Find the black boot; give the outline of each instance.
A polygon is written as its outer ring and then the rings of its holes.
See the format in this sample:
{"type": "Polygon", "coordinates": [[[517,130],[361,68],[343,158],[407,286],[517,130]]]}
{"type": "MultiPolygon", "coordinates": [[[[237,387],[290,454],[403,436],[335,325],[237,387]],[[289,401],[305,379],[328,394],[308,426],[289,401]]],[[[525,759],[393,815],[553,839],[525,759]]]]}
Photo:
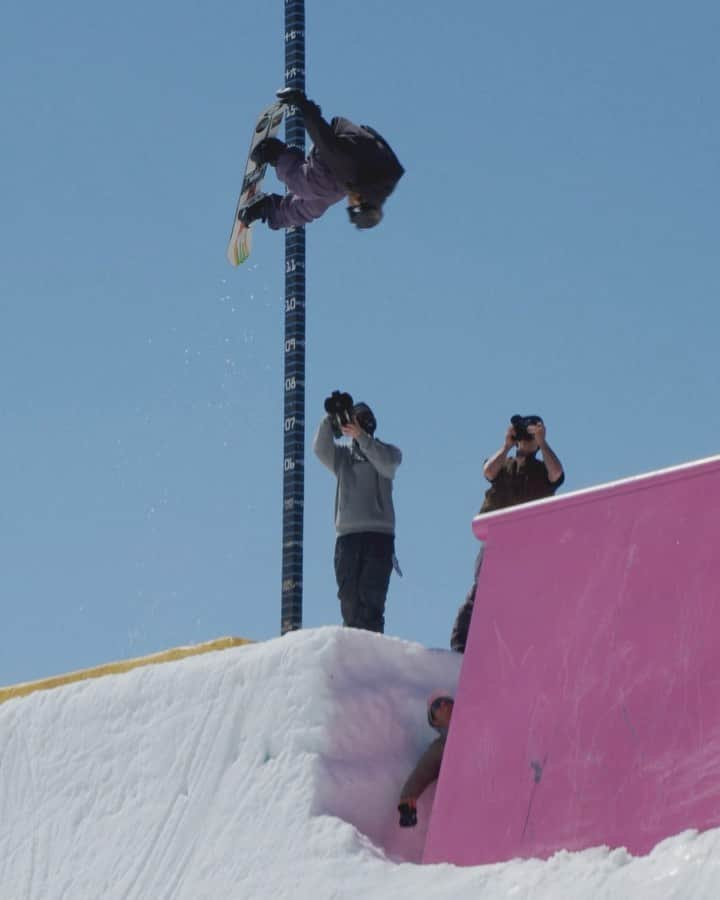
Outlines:
{"type": "Polygon", "coordinates": [[[274,167],[277,163],[279,156],[286,148],[286,144],[277,138],[271,137],[263,140],[256,146],[250,155],[251,160],[258,166],[269,164],[274,167]]]}
{"type": "Polygon", "coordinates": [[[238,214],[238,218],[244,225],[248,226],[259,219],[264,223],[267,218],[269,210],[268,200],[270,199],[266,196],[263,196],[241,209],[238,214]]]}

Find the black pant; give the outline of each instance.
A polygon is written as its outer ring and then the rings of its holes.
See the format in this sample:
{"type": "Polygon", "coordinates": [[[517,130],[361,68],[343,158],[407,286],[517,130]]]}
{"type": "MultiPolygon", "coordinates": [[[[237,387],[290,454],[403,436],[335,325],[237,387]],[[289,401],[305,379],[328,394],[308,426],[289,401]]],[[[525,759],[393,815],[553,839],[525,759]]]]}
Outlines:
{"type": "Polygon", "coordinates": [[[452,630],[450,643],[451,649],[464,654],[473,611],[476,591],[484,554],[484,545],[482,541],[474,563],[474,580],[472,586],[459,609],[452,630]]]}
{"type": "Polygon", "coordinates": [[[393,566],[394,546],[394,535],[380,533],[364,532],[340,536],[336,541],[334,563],[342,616],[344,625],[376,632],[383,633],[385,604],[389,581],[393,566]]]}
{"type": "Polygon", "coordinates": [[[451,649],[460,653],[464,653],[466,645],[473,610],[476,588],[476,584],[473,584],[458,612],[452,630],[450,643],[451,649]]]}

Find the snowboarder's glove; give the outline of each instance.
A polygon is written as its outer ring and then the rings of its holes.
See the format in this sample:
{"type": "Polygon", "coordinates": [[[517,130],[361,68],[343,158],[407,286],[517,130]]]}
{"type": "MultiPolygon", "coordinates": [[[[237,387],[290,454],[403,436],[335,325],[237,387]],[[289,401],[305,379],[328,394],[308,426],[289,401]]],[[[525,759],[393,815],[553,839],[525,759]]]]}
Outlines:
{"type": "Polygon", "coordinates": [[[276,166],[280,155],[286,148],[286,144],[282,141],[273,137],[268,137],[259,142],[250,155],[250,157],[257,166],[261,166],[267,163],[272,166],[276,166]]]}
{"type": "Polygon", "coordinates": [[[303,106],[309,102],[304,92],[300,88],[285,87],[276,91],[276,95],[280,103],[286,105],[295,105],[302,109],[303,106]]]}
{"type": "Polygon", "coordinates": [[[258,220],[266,221],[269,211],[269,198],[264,195],[239,211],[238,218],[244,225],[248,226],[258,220]]]}
{"type": "Polygon", "coordinates": [[[320,117],[322,113],[319,105],[308,99],[303,91],[297,88],[287,87],[277,91],[276,94],[280,103],[290,106],[296,106],[305,116],[312,117],[320,117]]]}
{"type": "Polygon", "coordinates": [[[399,825],[402,827],[413,827],[417,825],[417,811],[407,803],[401,803],[397,806],[400,813],[399,825]]]}

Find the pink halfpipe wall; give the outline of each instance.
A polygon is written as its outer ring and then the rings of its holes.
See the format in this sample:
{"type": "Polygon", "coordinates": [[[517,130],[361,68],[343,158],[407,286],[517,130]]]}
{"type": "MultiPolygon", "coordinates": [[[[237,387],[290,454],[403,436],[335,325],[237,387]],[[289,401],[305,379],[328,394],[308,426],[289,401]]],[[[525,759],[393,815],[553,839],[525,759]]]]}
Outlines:
{"type": "Polygon", "coordinates": [[[702,829],[720,825],[720,456],[706,461],[477,518],[472,527],[487,542],[452,723],[426,841],[424,861],[474,865],[602,845],[625,846],[634,854],[646,854],[658,841],[688,828],[702,829]]]}

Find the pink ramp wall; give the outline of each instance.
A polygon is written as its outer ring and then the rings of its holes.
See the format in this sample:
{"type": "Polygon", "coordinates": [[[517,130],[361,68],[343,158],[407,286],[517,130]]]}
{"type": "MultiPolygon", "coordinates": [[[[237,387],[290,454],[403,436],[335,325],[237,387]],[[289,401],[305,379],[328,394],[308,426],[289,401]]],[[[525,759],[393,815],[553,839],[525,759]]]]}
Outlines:
{"type": "Polygon", "coordinates": [[[474,865],[600,845],[625,846],[634,854],[646,854],[658,841],[688,828],[704,829],[720,823],[720,456],[707,461],[478,518],[473,525],[479,537],[487,531],[487,544],[451,728],[422,861],[474,865]]]}

